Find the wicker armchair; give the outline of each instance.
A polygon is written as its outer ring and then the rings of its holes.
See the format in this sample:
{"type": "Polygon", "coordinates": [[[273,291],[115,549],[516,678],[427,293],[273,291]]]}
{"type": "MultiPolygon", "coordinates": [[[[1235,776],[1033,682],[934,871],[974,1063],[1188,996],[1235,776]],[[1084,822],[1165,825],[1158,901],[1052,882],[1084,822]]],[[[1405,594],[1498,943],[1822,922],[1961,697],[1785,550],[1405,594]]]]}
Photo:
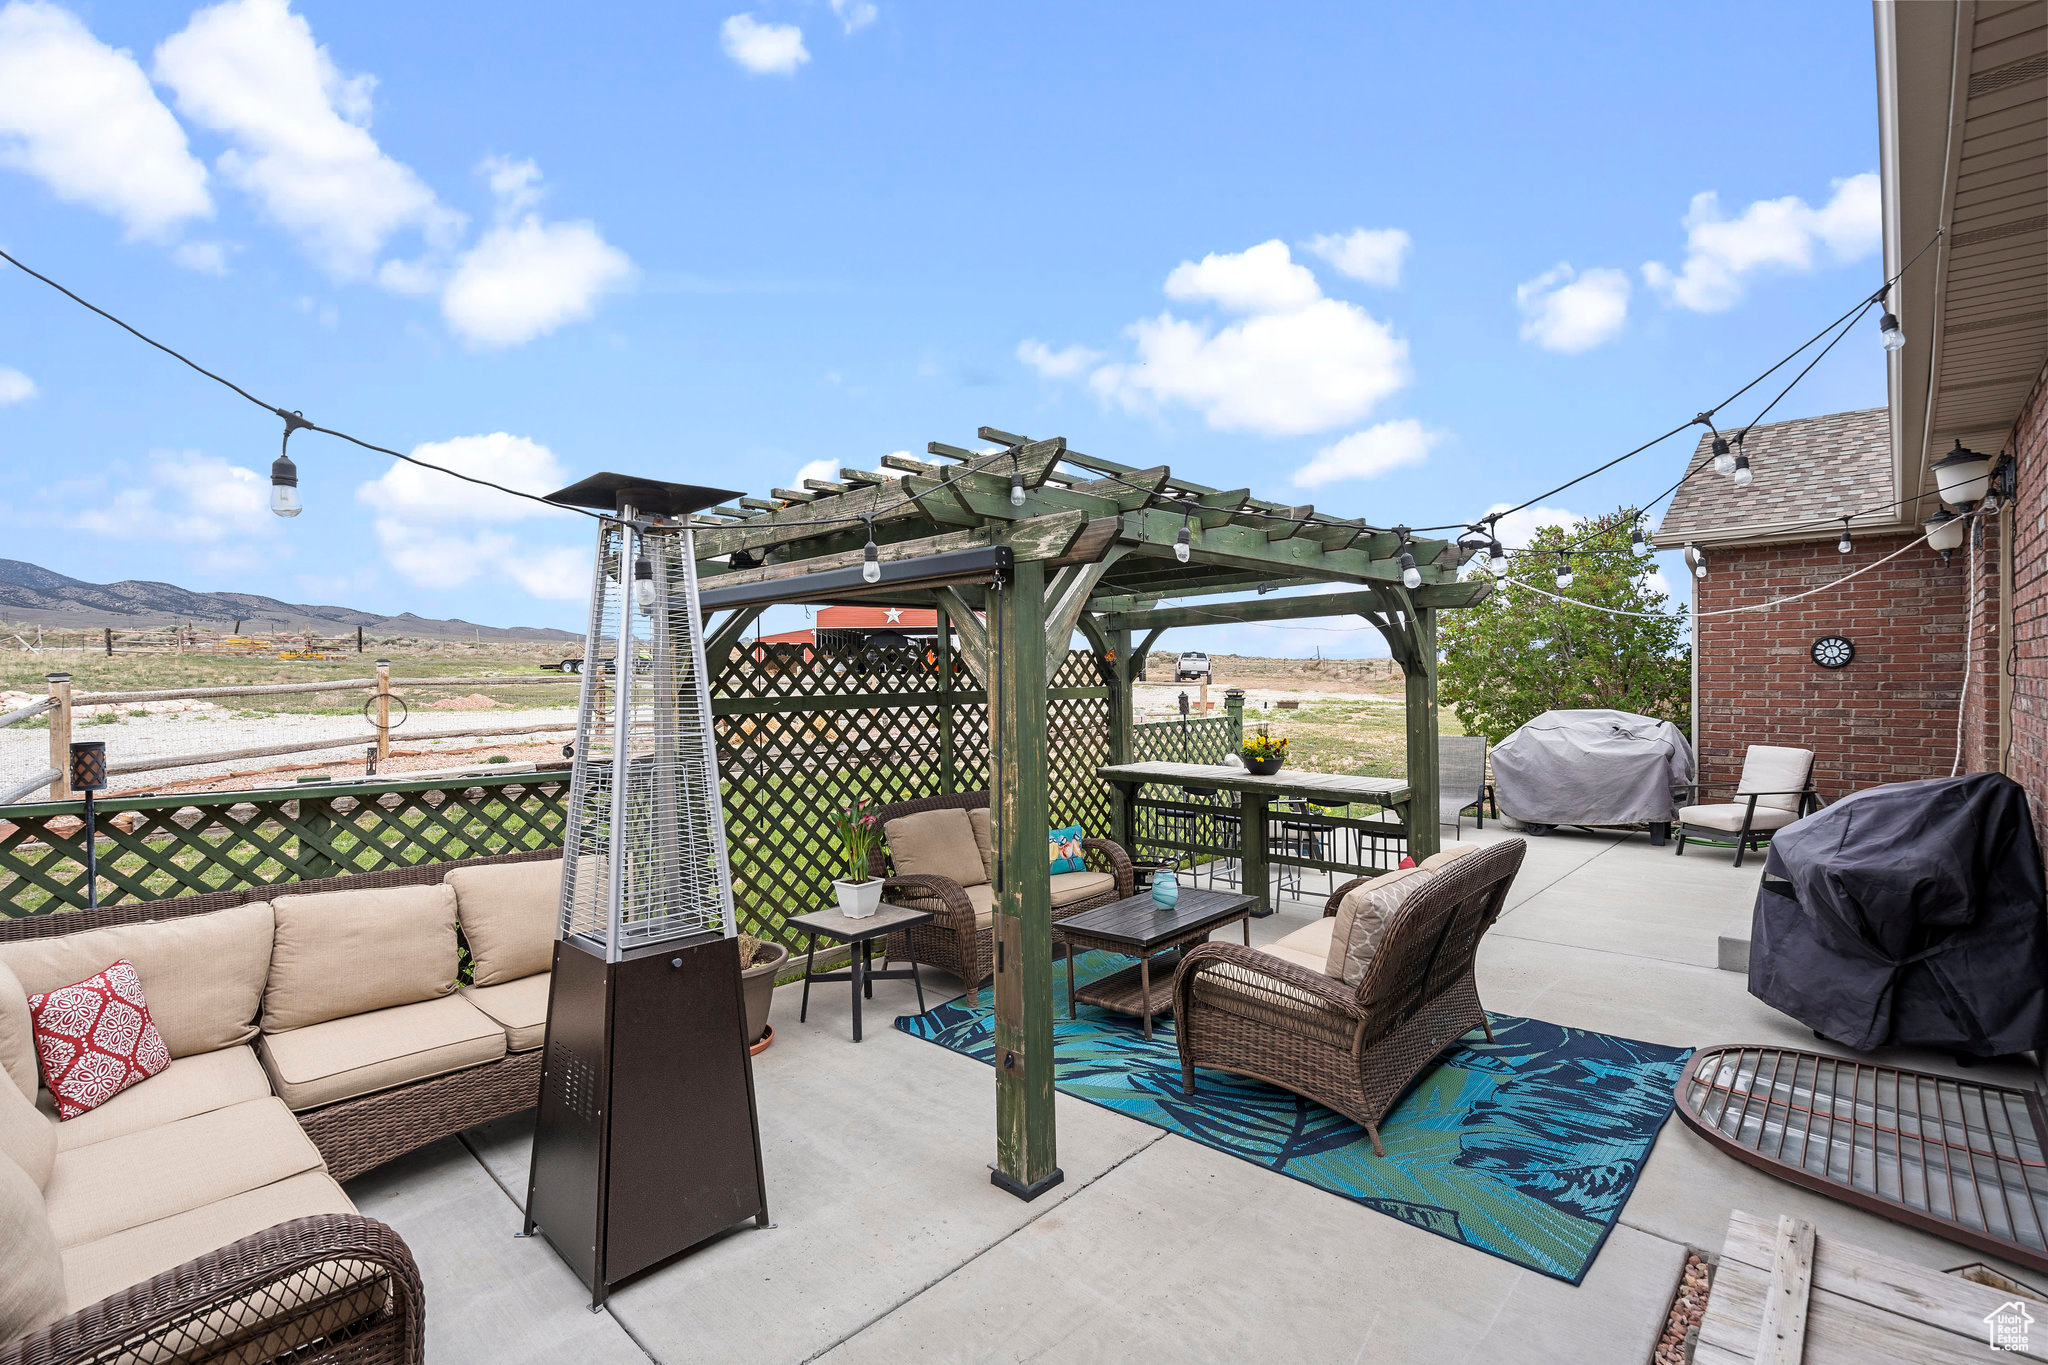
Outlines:
{"type": "Polygon", "coordinates": [[[354,1215],[323,1215],[280,1224],[173,1268],[0,1347],[0,1365],[65,1365],[69,1362],[129,1361],[334,1362],[338,1365],[413,1365],[424,1358],[424,1297],[420,1276],[408,1248],[394,1231],[378,1221],[354,1215]]]}
{"type": "MultiPolygon", "coordinates": [[[[1261,1079],[1321,1103],[1365,1126],[1377,1155],[1384,1155],[1377,1124],[1419,1075],[1449,1046],[1476,1026],[1491,1034],[1476,988],[1473,965],[1479,940],[1500,913],[1527,846],[1513,838],[1454,860],[1417,888],[1387,926],[1379,950],[1356,985],[1249,947],[1209,942],[1188,951],[1176,975],[1173,995],[1184,1090],[1193,1094],[1197,1066],[1261,1079]]],[[[1345,895],[1368,879],[1358,878],[1335,889],[1324,913],[1335,916],[1345,895]]]]}
{"type": "MultiPolygon", "coordinates": [[[[929,912],[934,916],[934,923],[889,936],[887,951],[890,958],[907,956],[912,949],[919,965],[936,967],[957,976],[970,992],[994,975],[992,929],[976,925],[977,911],[965,887],[947,878],[928,875],[893,875],[888,865],[884,848],[871,853],[870,874],[884,878],[883,897],[887,902],[929,912]]],[[[1111,873],[1116,880],[1109,890],[1053,907],[1052,917],[1056,921],[1133,895],[1134,870],[1127,852],[1112,840],[1091,838],[1082,840],[1088,869],[1111,873]]],[[[889,820],[930,810],[951,808],[971,810],[989,807],[989,792],[981,791],[927,797],[880,807],[873,813],[885,826],[889,820]]]]}

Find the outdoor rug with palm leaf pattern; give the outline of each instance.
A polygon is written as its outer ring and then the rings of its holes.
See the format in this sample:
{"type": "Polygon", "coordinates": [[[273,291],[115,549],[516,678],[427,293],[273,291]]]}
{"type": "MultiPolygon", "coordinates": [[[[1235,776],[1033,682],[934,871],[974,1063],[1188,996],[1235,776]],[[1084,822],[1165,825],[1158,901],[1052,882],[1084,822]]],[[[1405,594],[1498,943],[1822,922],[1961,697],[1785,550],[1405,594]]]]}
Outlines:
{"type": "MultiPolygon", "coordinates": [[[[1412,1088],[1380,1126],[1387,1157],[1377,1158],[1362,1128],[1322,1106],[1260,1081],[1198,1069],[1195,1096],[1183,1095],[1173,1024],[1159,1020],[1148,1043],[1136,1019],[1082,1004],[1078,1019],[1068,1020],[1064,971],[1055,971],[1057,1089],[1347,1198],[1387,1215],[1575,1285],[1581,1281],[1625,1206],[1659,1131],[1672,1111],[1675,1086],[1690,1051],[1501,1014],[1489,1014],[1496,1041],[1470,1033],[1412,1088]]],[[[992,1064],[994,1048],[990,991],[985,989],[895,1021],[897,1029],[992,1064]]],[[[1128,965],[1128,959],[1092,951],[1076,959],[1077,980],[1085,982],[1128,965]]]]}

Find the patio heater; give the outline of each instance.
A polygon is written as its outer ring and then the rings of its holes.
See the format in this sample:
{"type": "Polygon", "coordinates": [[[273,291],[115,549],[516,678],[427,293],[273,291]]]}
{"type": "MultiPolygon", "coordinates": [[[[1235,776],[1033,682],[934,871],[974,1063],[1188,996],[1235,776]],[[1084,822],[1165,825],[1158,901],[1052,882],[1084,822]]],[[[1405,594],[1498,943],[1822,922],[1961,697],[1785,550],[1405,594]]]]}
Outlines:
{"type": "Polygon", "coordinates": [[[561,894],[524,1236],[539,1231],[590,1288],[594,1310],[617,1283],[751,1217],[766,1227],[767,1209],[722,817],[690,515],[737,494],[601,473],[549,496],[549,501],[601,511],[564,840],[561,894]]]}

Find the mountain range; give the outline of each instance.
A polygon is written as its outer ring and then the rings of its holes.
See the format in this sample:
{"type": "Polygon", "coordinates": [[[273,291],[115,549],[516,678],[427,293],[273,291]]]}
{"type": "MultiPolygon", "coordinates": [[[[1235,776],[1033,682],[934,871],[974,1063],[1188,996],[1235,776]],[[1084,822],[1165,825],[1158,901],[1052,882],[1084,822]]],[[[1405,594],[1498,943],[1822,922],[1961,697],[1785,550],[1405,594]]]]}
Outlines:
{"type": "Polygon", "coordinates": [[[335,634],[361,627],[366,633],[420,637],[455,637],[497,640],[574,640],[581,636],[552,628],[483,626],[459,619],[427,619],[408,612],[394,617],[333,605],[292,604],[261,595],[227,592],[197,592],[163,582],[128,580],[104,585],[84,582],[26,562],[0,559],[0,620],[63,629],[143,629],[187,623],[226,629],[239,622],[243,630],[307,630],[335,634]]]}

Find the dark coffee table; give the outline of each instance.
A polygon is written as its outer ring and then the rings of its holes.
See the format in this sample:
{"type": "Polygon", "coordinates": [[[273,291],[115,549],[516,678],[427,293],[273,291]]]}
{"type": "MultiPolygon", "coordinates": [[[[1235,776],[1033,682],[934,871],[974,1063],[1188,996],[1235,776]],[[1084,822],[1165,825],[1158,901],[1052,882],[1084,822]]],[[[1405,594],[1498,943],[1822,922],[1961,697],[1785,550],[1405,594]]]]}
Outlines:
{"type": "Polygon", "coordinates": [[[1155,955],[1207,940],[1212,931],[1234,921],[1242,923],[1245,943],[1249,946],[1249,915],[1257,900],[1251,894],[1182,888],[1177,905],[1169,909],[1157,906],[1146,892],[1056,922],[1053,928],[1067,946],[1070,1017],[1074,1017],[1076,1000],[1142,1018],[1145,1038],[1152,1038],[1152,1016],[1172,1010],[1172,972],[1165,973],[1164,984],[1155,986],[1151,969],[1155,955]],[[1104,949],[1139,958],[1135,965],[1075,989],[1073,964],[1074,952],[1087,949],[1104,949]]]}

